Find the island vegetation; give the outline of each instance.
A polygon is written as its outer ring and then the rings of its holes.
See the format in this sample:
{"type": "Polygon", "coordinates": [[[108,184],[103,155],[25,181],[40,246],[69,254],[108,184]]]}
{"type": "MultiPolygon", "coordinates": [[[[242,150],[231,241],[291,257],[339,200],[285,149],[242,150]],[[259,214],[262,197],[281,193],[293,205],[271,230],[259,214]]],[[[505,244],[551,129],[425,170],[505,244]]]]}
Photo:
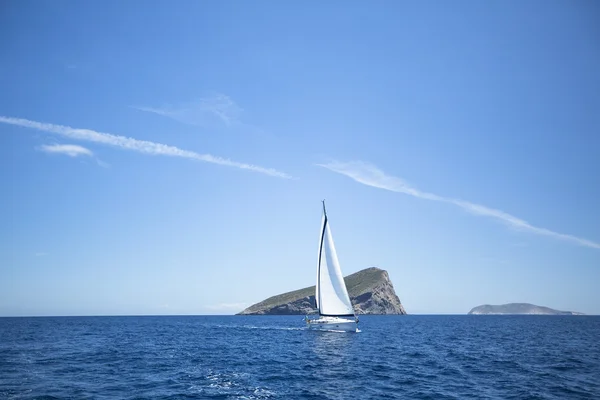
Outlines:
{"type": "MultiPolygon", "coordinates": [[[[395,291],[387,271],[375,267],[371,267],[357,272],[344,278],[348,292],[355,310],[356,314],[407,314],[395,291]]],[[[315,293],[315,285],[301,289],[273,296],[253,305],[242,311],[237,315],[302,315],[316,313],[314,297],[315,293]]]]}

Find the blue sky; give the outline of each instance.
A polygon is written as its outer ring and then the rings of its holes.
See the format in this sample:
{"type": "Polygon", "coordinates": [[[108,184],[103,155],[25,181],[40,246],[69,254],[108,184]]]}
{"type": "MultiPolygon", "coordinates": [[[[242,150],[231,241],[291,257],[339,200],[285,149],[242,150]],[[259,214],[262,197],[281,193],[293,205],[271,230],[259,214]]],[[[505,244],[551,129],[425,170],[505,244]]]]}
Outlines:
{"type": "Polygon", "coordinates": [[[277,2],[153,2],[151,7],[139,2],[4,2],[0,16],[0,169],[3,190],[0,199],[0,315],[231,314],[270,295],[314,284],[322,198],[327,200],[331,228],[344,275],[373,265],[387,270],[408,313],[465,313],[476,305],[526,302],[595,314],[600,314],[600,67],[600,7],[593,2],[544,1],[516,2],[380,2],[367,4],[338,2],[292,4],[277,2]]]}

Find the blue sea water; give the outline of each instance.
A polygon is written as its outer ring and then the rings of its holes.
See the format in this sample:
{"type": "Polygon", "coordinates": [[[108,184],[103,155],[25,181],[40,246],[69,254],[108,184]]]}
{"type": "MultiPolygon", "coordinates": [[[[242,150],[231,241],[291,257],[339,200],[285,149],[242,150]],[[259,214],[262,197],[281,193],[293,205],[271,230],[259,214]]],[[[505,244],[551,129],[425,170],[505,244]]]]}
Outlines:
{"type": "Polygon", "coordinates": [[[173,399],[540,399],[600,399],[600,317],[582,316],[361,316],[360,333],[306,331],[302,316],[158,316],[154,317],[70,317],[0,318],[0,398],[5,399],[143,399],[150,398],[173,399]]]}

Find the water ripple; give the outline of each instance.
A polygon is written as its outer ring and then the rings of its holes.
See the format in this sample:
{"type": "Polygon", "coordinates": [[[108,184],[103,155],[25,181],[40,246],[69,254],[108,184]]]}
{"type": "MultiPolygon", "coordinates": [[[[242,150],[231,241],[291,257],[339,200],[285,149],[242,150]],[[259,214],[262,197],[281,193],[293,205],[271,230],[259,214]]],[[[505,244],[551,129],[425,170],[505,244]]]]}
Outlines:
{"type": "Polygon", "coordinates": [[[299,317],[233,317],[134,317],[0,318],[0,399],[118,398],[131,399],[401,399],[583,399],[600,398],[600,317],[525,317],[437,316],[361,316],[361,333],[314,332],[306,330],[299,317]]]}

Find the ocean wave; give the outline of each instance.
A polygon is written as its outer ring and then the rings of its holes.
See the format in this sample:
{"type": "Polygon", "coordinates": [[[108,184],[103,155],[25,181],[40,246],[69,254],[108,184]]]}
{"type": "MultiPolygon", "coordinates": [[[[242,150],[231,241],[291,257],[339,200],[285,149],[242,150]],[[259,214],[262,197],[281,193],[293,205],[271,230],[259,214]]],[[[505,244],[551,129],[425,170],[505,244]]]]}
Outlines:
{"type": "Polygon", "coordinates": [[[361,336],[309,330],[297,317],[232,317],[139,317],[0,319],[0,399],[74,398],[175,399],[303,399],[470,398],[499,399],[510,398],[579,399],[600,398],[600,342],[596,339],[600,328],[600,318],[505,317],[476,319],[458,316],[365,316],[361,318],[361,336]]]}

